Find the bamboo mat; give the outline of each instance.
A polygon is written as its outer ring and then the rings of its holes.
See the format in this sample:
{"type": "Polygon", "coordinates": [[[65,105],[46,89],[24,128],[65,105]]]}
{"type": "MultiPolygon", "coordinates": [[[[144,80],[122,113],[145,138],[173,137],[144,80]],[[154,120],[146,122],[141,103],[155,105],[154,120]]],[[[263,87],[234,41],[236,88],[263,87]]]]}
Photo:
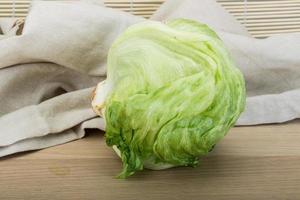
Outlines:
{"type": "MultiPolygon", "coordinates": [[[[216,0],[225,8],[244,25],[245,25],[251,34],[255,37],[261,38],[280,33],[300,32],[300,0],[216,0]]],[[[165,0],[105,0],[106,6],[118,9],[148,18],[152,15],[165,0]]],[[[32,0],[0,0],[0,17],[10,17],[14,16],[20,18],[24,18],[28,11],[29,5],[32,0]]]]}

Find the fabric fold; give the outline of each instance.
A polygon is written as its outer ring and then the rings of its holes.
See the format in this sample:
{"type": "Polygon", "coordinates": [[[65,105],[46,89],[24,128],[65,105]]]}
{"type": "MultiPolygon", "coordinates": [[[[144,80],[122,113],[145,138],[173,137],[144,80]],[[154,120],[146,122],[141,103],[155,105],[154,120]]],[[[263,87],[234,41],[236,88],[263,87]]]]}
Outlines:
{"type": "Polygon", "coordinates": [[[81,124],[74,127],[70,129],[65,130],[59,133],[36,137],[24,139],[17,142],[11,145],[3,147],[0,147],[0,157],[6,156],[12,154],[25,151],[36,150],[50,147],[65,143],[82,138],[85,134],[85,129],[93,128],[97,129],[104,130],[105,128],[104,120],[101,118],[95,118],[88,120],[81,123],[81,124]]]}
{"type": "Polygon", "coordinates": [[[300,89],[296,89],[298,90],[293,90],[285,92],[278,94],[272,94],[260,95],[247,98],[246,108],[244,114],[238,119],[237,125],[253,125],[275,123],[281,123],[289,121],[300,117],[300,108],[299,104],[300,100],[300,89]]]}
{"type": "Polygon", "coordinates": [[[41,103],[42,104],[29,106],[10,113],[1,117],[0,120],[1,134],[0,147],[7,146],[19,141],[26,139],[44,136],[50,134],[58,133],[73,127],[75,125],[95,117],[97,117],[89,105],[89,96],[92,92],[92,88],[85,89],[67,93],[56,97],[41,103]],[[20,134],[21,131],[24,134],[20,134]]]}
{"type": "Polygon", "coordinates": [[[190,19],[195,20],[208,25],[212,28],[217,31],[222,31],[251,37],[250,35],[244,26],[242,25],[230,14],[218,3],[214,0],[168,0],[154,13],[151,19],[156,20],[169,20],[179,18],[186,18],[190,19]]]}
{"type": "Polygon", "coordinates": [[[23,29],[22,35],[10,37],[0,43],[0,49],[4,49],[0,53],[0,68],[22,63],[43,62],[51,62],[90,75],[101,76],[105,76],[105,65],[107,53],[113,40],[124,30],[130,25],[142,20],[142,18],[132,16],[129,14],[93,4],[81,2],[75,2],[71,3],[61,2],[33,1],[30,11],[25,21],[25,25],[23,29]]]}

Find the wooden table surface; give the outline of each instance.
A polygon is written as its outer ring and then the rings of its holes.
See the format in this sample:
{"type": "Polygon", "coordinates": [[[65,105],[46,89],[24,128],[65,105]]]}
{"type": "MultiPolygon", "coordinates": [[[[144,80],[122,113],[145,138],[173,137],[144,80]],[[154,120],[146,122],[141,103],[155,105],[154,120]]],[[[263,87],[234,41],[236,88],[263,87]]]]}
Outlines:
{"type": "Polygon", "coordinates": [[[35,199],[39,200],[48,199],[81,199],[102,199],[106,200],[115,199],[141,200],[150,199],[170,199],[174,200],[181,199],[199,199],[208,200],[213,199],[246,200],[250,199],[257,200],[289,200],[295,200],[300,199],[300,120],[280,125],[271,125],[248,127],[234,127],[230,132],[216,147],[210,155],[202,159],[200,167],[194,168],[176,168],[163,171],[153,171],[147,170],[138,173],[126,180],[118,180],[113,177],[121,171],[121,162],[113,150],[107,147],[104,142],[103,133],[94,131],[88,134],[86,138],[63,145],[39,151],[19,154],[0,159],[0,200],[17,199],[35,199]]]}

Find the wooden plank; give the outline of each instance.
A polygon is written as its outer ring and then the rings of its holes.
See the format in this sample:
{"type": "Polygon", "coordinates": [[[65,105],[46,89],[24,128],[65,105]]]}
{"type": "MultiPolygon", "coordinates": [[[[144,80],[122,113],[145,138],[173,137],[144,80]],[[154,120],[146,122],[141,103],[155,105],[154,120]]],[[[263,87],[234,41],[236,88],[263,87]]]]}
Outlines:
{"type": "Polygon", "coordinates": [[[138,173],[126,180],[120,180],[113,178],[121,169],[121,162],[112,149],[105,145],[103,134],[97,131],[93,131],[84,139],[48,149],[15,155],[0,159],[0,199],[13,200],[29,199],[33,200],[64,199],[76,200],[87,199],[98,199],[113,200],[117,199],[140,200],[196,199],[215,200],[252,200],[261,199],[268,200],[297,199],[300,195],[299,185],[300,181],[300,120],[294,122],[278,125],[271,125],[233,128],[230,132],[207,157],[201,159],[200,167],[193,168],[177,168],[161,171],[154,171],[146,170],[138,173]]]}

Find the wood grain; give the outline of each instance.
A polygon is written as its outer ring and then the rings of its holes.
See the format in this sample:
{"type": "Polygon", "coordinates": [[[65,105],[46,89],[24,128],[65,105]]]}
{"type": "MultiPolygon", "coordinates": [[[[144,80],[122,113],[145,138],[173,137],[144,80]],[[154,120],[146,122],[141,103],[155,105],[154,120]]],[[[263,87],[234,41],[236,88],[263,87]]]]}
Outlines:
{"type": "Polygon", "coordinates": [[[120,180],[113,178],[121,170],[121,162],[114,152],[104,144],[103,132],[93,131],[84,139],[48,149],[6,157],[0,160],[0,199],[34,199],[38,200],[59,199],[103,199],[107,200],[114,199],[142,200],[149,199],[182,199],[255,200],[260,199],[269,200],[295,200],[300,198],[300,120],[285,124],[233,128],[227,136],[219,143],[211,154],[201,160],[200,166],[196,168],[176,168],[163,171],[153,171],[147,170],[138,173],[126,180],[120,180]]]}

